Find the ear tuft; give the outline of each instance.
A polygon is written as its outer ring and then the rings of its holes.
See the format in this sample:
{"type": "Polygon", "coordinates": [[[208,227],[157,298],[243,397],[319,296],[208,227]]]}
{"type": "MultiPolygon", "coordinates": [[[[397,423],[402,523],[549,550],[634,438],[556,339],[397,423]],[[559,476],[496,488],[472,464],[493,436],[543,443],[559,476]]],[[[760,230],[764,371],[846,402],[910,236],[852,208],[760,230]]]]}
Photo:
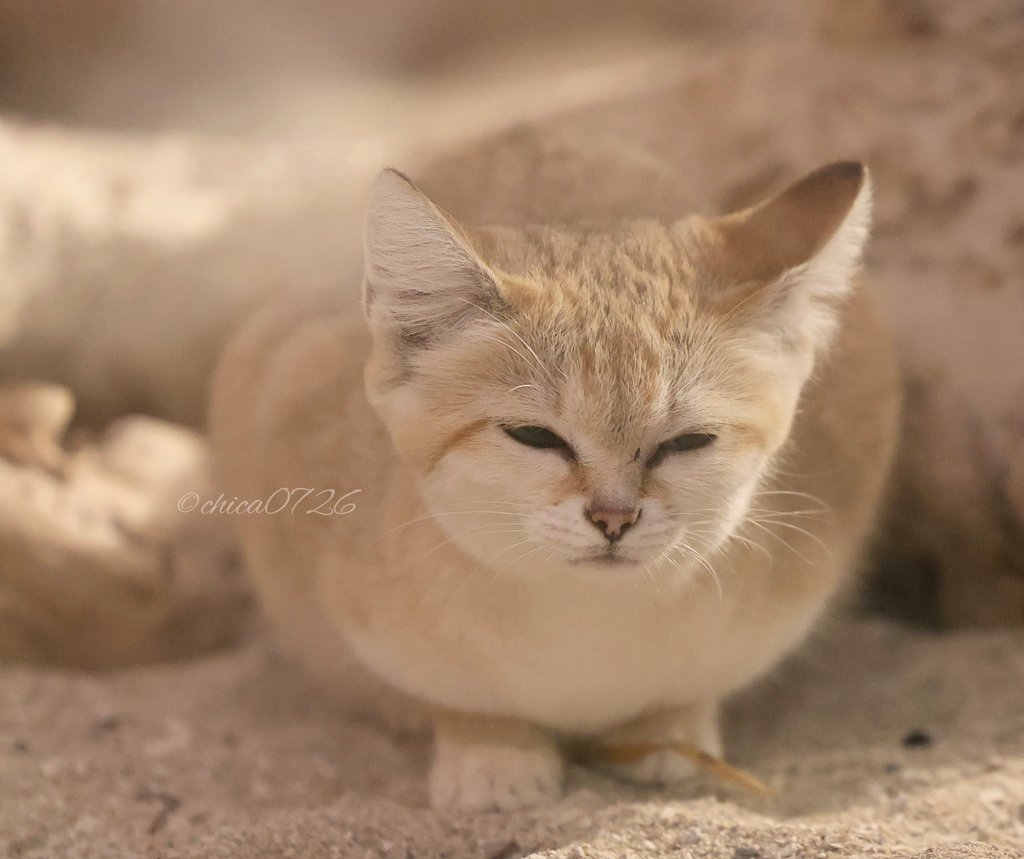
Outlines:
{"type": "Polygon", "coordinates": [[[373,328],[381,325],[397,327],[407,342],[429,342],[447,331],[459,328],[471,318],[488,312],[499,299],[496,279],[475,253],[458,224],[439,210],[410,180],[397,170],[388,168],[379,175],[374,185],[365,221],[364,236],[365,263],[364,303],[373,328]]]}

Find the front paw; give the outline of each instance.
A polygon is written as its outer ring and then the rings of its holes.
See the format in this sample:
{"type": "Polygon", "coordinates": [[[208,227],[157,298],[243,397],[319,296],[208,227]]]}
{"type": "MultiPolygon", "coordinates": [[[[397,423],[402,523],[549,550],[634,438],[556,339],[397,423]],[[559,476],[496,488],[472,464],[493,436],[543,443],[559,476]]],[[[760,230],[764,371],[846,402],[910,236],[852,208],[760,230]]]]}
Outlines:
{"type": "Polygon", "coordinates": [[[700,770],[691,758],[672,749],[672,744],[681,744],[717,757],[721,755],[721,742],[714,706],[696,706],[640,718],[601,737],[600,746],[609,751],[608,759],[601,766],[620,777],[636,783],[664,786],[676,784],[693,778],[700,770]],[[631,748],[640,752],[629,760],[616,760],[616,752],[630,752],[631,748]]]}
{"type": "Polygon", "coordinates": [[[669,786],[692,779],[699,771],[698,767],[688,758],[670,749],[660,749],[639,757],[634,761],[603,764],[604,768],[620,778],[638,784],[660,786],[669,786]]]}
{"type": "Polygon", "coordinates": [[[466,741],[440,732],[436,738],[435,759],[431,770],[429,787],[431,804],[434,808],[473,811],[506,811],[541,806],[557,800],[561,796],[564,767],[561,756],[553,743],[545,739],[536,742],[506,741],[495,735],[491,741],[466,741]]]}

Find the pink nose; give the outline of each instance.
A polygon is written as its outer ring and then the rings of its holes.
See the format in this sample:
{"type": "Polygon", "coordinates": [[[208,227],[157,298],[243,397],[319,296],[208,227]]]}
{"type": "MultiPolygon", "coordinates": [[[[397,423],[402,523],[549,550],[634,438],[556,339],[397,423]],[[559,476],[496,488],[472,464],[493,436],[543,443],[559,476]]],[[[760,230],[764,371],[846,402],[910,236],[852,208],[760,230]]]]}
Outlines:
{"type": "Polygon", "coordinates": [[[626,530],[634,525],[640,517],[640,509],[635,507],[631,508],[599,507],[588,508],[585,512],[587,517],[604,535],[609,541],[614,542],[622,537],[626,530]]]}

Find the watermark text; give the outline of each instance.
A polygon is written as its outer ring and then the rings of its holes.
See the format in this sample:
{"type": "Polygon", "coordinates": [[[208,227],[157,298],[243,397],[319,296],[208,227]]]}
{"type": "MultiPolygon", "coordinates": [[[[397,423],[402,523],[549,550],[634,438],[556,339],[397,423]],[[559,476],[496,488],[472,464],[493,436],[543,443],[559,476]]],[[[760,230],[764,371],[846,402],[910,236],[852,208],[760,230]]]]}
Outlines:
{"type": "Polygon", "coordinates": [[[197,512],[203,515],[260,515],[296,514],[330,516],[347,516],[356,510],[355,496],[363,490],[357,488],[341,495],[336,489],[296,488],[279,488],[263,499],[246,499],[235,497],[227,497],[223,493],[214,498],[204,500],[198,492],[187,492],[180,497],[177,504],[178,510],[183,513],[197,512]]]}

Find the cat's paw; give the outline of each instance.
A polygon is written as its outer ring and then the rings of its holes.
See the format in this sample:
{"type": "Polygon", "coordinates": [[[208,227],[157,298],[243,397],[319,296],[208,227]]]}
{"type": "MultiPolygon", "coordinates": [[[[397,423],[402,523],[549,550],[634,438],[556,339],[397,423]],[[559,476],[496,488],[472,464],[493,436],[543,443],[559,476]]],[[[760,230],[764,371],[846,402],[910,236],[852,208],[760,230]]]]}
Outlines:
{"type": "Polygon", "coordinates": [[[649,754],[634,762],[613,764],[606,767],[618,777],[639,784],[662,786],[669,786],[692,779],[699,771],[692,761],[671,750],[661,750],[649,754]]]}
{"type": "Polygon", "coordinates": [[[429,784],[431,805],[435,808],[474,811],[507,811],[541,806],[556,800],[561,796],[564,768],[560,753],[551,745],[460,744],[441,741],[437,746],[429,784]]]}
{"type": "Polygon", "coordinates": [[[681,743],[717,757],[721,755],[721,740],[714,706],[696,706],[641,718],[601,737],[601,745],[610,749],[638,746],[663,747],[628,762],[607,763],[602,766],[619,777],[640,784],[667,786],[689,780],[699,773],[699,768],[691,759],[672,749],[670,744],[681,743]]]}

